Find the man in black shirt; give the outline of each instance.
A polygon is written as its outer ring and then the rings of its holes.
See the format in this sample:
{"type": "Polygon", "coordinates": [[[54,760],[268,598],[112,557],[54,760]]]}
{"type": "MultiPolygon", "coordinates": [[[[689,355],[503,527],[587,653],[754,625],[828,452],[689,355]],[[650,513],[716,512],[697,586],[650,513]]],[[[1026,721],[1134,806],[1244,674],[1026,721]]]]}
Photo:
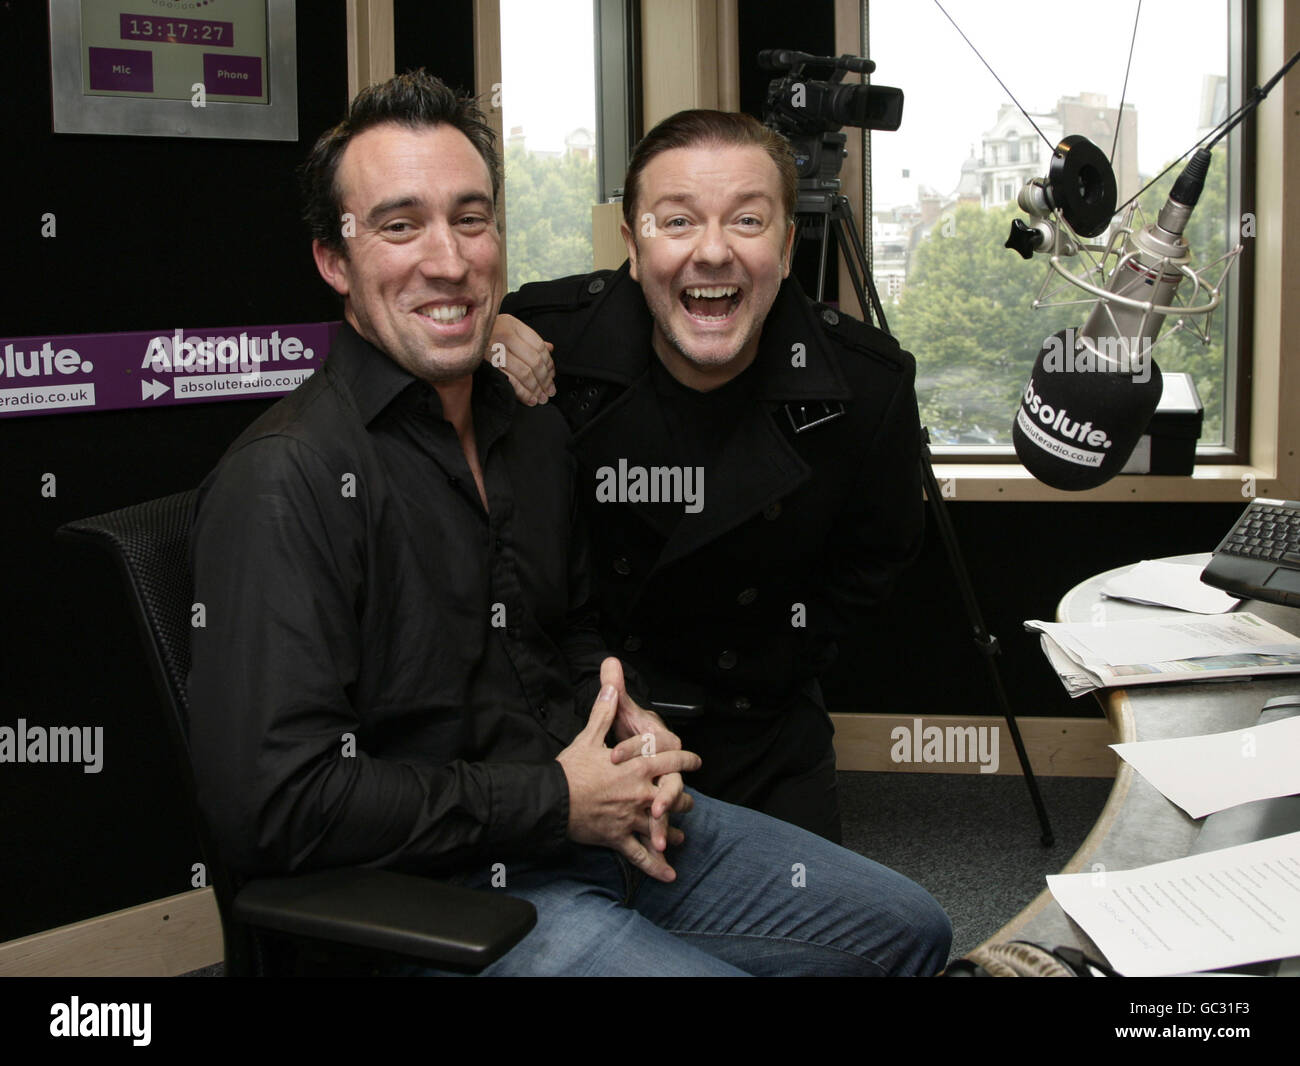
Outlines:
{"type": "Polygon", "coordinates": [[[930,973],[946,961],[948,920],[927,893],[898,875],[778,822],[684,791],[681,775],[701,764],[656,717],[629,698],[618,660],[605,658],[589,610],[589,573],[559,413],[517,405],[506,380],[483,361],[502,286],[495,209],[499,166],[490,134],[473,107],[422,73],[363,91],[340,126],[321,137],[305,169],[317,269],[344,300],[345,323],[323,369],[244,432],[202,487],[192,544],[196,600],[205,604],[206,626],[195,631],[190,682],[192,747],[201,802],[231,862],[245,873],[285,873],[346,864],[384,865],[487,887],[495,872],[538,909],[538,927],[488,973],[930,973]]]}

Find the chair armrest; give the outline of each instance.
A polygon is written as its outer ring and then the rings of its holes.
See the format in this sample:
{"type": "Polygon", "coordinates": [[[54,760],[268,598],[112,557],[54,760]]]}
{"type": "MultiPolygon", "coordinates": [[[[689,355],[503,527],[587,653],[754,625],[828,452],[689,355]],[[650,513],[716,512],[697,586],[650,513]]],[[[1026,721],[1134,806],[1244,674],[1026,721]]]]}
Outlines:
{"type": "Polygon", "coordinates": [[[423,877],[377,869],[345,868],[292,877],[260,879],[248,882],[237,894],[232,907],[235,919],[261,929],[405,955],[439,965],[480,970],[502,956],[528,933],[537,922],[533,904],[504,894],[464,888],[423,877]]]}

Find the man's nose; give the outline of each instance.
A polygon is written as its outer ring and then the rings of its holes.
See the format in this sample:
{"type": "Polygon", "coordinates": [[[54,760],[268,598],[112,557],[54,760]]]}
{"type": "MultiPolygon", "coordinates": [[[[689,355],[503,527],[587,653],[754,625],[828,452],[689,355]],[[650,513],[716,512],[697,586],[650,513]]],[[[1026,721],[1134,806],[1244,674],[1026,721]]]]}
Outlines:
{"type": "Polygon", "coordinates": [[[726,265],[732,258],[732,250],[728,234],[720,221],[714,220],[705,225],[694,250],[694,258],[697,263],[712,266],[726,265]]]}
{"type": "Polygon", "coordinates": [[[420,268],[426,277],[453,280],[461,280],[468,271],[468,261],[452,228],[446,224],[432,224],[422,237],[420,268]]]}

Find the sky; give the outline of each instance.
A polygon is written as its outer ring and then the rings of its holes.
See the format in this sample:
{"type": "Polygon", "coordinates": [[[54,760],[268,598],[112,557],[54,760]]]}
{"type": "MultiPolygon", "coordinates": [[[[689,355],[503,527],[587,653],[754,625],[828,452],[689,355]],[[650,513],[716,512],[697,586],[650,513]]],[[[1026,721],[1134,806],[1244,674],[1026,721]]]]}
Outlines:
{"type": "MultiPolygon", "coordinates": [[[[945,196],[956,188],[962,163],[1009,98],[932,0],[875,0],[871,4],[870,53],[877,66],[872,81],[901,88],[905,95],[903,121],[899,132],[872,134],[873,197],[876,208],[915,201],[917,183],[929,185],[945,196]]],[[[1088,4],[1026,3],[1021,0],[942,0],[944,7],[1024,107],[1032,113],[1052,110],[1059,96],[1093,92],[1105,94],[1111,107],[1119,106],[1138,0],[1089,0],[1088,4]]],[[[1203,74],[1226,73],[1226,6],[1223,0],[1143,0],[1125,101],[1137,107],[1139,170],[1152,175],[1195,143],[1203,74]]]]}
{"type": "MultiPolygon", "coordinates": [[[[956,189],[962,162],[1009,98],[932,0],[874,0],[870,5],[870,52],[877,65],[874,81],[904,89],[903,127],[896,133],[874,132],[872,139],[875,208],[915,201],[918,182],[946,195],[956,189]]],[[[1110,107],[1119,105],[1138,0],[1089,0],[1088,4],[1028,3],[1021,0],[942,0],[943,5],[1019,100],[1031,112],[1051,110],[1060,96],[1091,92],[1106,94],[1110,107]]],[[[501,0],[504,128],[523,125],[529,149],[560,151],[565,136],[576,127],[595,128],[592,0],[501,0]]],[[[1195,142],[1203,74],[1226,72],[1226,0],[1143,0],[1126,100],[1138,108],[1140,170],[1151,175],[1195,142]]]]}
{"type": "Polygon", "coordinates": [[[527,148],[536,151],[563,151],[565,137],[576,128],[585,127],[595,133],[595,82],[593,0],[500,0],[502,35],[502,96],[503,128],[507,137],[514,126],[524,126],[527,148]]]}

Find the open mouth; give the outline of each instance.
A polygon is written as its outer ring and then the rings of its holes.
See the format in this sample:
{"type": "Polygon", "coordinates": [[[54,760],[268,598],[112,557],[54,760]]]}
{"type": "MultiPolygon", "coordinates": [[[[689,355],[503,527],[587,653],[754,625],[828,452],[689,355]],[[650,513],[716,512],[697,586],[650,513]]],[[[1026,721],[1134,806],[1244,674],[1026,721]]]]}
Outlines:
{"type": "Polygon", "coordinates": [[[689,315],[702,322],[719,322],[724,321],[731,316],[741,301],[742,297],[739,287],[731,285],[688,287],[679,294],[682,305],[689,315]]]}

